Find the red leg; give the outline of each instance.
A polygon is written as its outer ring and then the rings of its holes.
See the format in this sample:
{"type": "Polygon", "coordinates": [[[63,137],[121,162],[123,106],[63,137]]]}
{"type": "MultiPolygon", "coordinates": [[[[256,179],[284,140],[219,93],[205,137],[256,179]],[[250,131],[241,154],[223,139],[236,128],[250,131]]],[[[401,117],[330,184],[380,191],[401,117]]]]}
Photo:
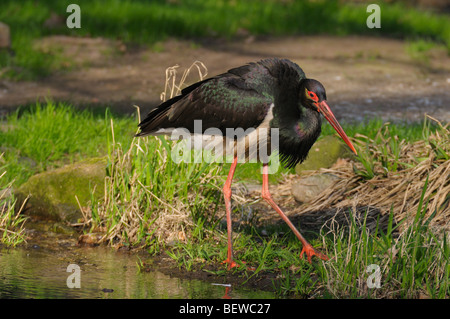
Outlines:
{"type": "Polygon", "coordinates": [[[227,259],[223,263],[228,263],[228,269],[230,269],[237,266],[233,259],[232,242],[232,231],[231,208],[231,203],[230,201],[232,192],[231,191],[231,186],[233,177],[237,164],[237,157],[235,157],[231,166],[227,179],[223,188],[223,192],[224,196],[226,212],[227,225],[228,245],[227,259]]]}
{"type": "Polygon", "coordinates": [[[265,199],[287,224],[301,242],[303,246],[303,248],[300,254],[300,258],[302,259],[305,252],[308,260],[311,264],[311,259],[315,254],[319,258],[323,260],[328,260],[327,256],[317,251],[313,248],[311,244],[309,244],[279,207],[273,200],[269,191],[268,170],[268,164],[263,164],[263,176],[262,197],[265,199]]]}

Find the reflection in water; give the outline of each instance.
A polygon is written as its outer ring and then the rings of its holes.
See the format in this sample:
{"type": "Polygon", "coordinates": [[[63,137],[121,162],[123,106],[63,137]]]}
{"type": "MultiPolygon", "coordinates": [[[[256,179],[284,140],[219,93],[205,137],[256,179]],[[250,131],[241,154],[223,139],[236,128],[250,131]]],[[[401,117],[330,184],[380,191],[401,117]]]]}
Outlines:
{"type": "Polygon", "coordinates": [[[136,263],[138,257],[125,253],[119,252],[106,248],[86,248],[68,247],[61,251],[55,251],[39,248],[26,248],[4,249],[0,250],[0,298],[119,298],[123,299],[184,298],[194,299],[211,298],[274,298],[272,293],[249,290],[238,287],[226,287],[196,280],[188,280],[173,278],[158,271],[148,272],[139,272],[136,263]],[[66,279],[74,273],[66,271],[70,264],[78,265],[80,269],[80,288],[68,288],[66,279]]]}

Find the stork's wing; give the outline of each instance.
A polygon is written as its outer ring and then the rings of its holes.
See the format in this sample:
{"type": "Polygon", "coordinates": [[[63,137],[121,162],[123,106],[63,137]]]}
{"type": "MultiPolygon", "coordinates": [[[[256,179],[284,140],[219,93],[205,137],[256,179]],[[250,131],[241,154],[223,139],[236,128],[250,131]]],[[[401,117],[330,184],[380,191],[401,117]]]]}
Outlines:
{"type": "Polygon", "coordinates": [[[209,128],[219,128],[224,135],[226,128],[241,128],[245,130],[252,127],[256,128],[265,118],[273,101],[273,97],[269,89],[269,82],[274,80],[265,67],[258,64],[251,64],[230,70],[226,73],[196,83],[182,90],[182,94],[163,103],[150,112],[147,116],[139,125],[141,130],[138,136],[168,132],[163,129],[186,128],[192,133],[194,129],[194,120],[202,120],[202,127],[203,131],[209,128]]]}

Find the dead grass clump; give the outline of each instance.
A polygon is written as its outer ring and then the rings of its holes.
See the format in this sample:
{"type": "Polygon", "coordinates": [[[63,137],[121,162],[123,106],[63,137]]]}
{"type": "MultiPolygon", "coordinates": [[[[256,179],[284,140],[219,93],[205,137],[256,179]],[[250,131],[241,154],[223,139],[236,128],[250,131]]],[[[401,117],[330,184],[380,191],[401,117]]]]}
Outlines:
{"type": "MultiPolygon", "coordinates": [[[[91,220],[93,227],[106,233],[99,242],[103,242],[137,245],[143,244],[147,246],[156,245],[178,241],[184,242],[189,235],[187,229],[192,229],[195,225],[193,218],[197,212],[204,211],[213,205],[219,182],[221,166],[204,163],[175,163],[171,158],[171,152],[176,142],[167,140],[163,137],[146,137],[134,138],[129,148],[126,150],[114,140],[113,122],[111,122],[112,133],[108,159],[108,176],[105,182],[104,198],[90,213],[85,219],[91,220]]],[[[163,101],[179,94],[184,82],[192,70],[196,69],[201,80],[207,75],[206,67],[200,62],[196,62],[183,72],[181,79],[177,82],[177,66],[171,67],[166,70],[165,91],[160,95],[163,101]]],[[[138,107],[139,122],[140,116],[138,107]]]]}
{"type": "Polygon", "coordinates": [[[388,214],[392,208],[396,221],[405,220],[401,228],[405,228],[411,223],[419,208],[421,194],[427,180],[428,181],[424,198],[427,204],[425,218],[433,217],[430,226],[449,229],[450,225],[450,134],[448,128],[432,118],[440,125],[434,132],[424,126],[424,139],[413,143],[408,143],[390,134],[388,124],[380,129],[374,141],[361,135],[355,137],[353,141],[357,146],[359,153],[359,161],[353,161],[335,168],[320,170],[337,176],[341,179],[319,195],[313,202],[303,205],[297,210],[301,212],[329,211],[335,216],[336,211],[329,208],[341,210],[352,207],[354,212],[358,207],[376,207],[383,216],[388,214]]]}
{"type": "MultiPolygon", "coordinates": [[[[27,201],[28,197],[22,202],[21,208],[15,209],[16,201],[11,191],[13,182],[11,182],[6,185],[0,184],[0,243],[13,247],[25,241],[25,232],[24,223],[26,219],[21,213],[27,201]]],[[[2,177],[7,173],[3,171],[0,175],[0,182],[2,181],[2,177]]],[[[0,153],[0,161],[2,158],[4,153],[0,153]]]]}

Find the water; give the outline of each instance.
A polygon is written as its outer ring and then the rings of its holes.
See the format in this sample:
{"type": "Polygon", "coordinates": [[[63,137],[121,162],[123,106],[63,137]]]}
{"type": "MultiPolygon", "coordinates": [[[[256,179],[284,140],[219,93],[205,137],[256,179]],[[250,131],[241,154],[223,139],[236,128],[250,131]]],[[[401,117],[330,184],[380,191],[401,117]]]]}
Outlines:
{"type": "MultiPolygon", "coordinates": [[[[165,298],[175,299],[182,298],[196,299],[229,297],[234,298],[274,298],[273,293],[236,287],[227,288],[198,280],[184,279],[169,276],[158,271],[142,272],[138,271],[137,263],[138,259],[136,255],[107,248],[97,247],[93,248],[68,245],[64,246],[60,243],[58,249],[51,249],[29,244],[28,248],[0,249],[0,298],[45,298],[58,299],[87,298],[142,299],[165,298]],[[80,272],[79,280],[80,288],[69,288],[67,282],[69,276],[76,275],[71,272],[67,272],[67,267],[72,264],[79,266],[80,272]]],[[[69,285],[76,285],[75,277],[70,277],[69,285]]]]}

